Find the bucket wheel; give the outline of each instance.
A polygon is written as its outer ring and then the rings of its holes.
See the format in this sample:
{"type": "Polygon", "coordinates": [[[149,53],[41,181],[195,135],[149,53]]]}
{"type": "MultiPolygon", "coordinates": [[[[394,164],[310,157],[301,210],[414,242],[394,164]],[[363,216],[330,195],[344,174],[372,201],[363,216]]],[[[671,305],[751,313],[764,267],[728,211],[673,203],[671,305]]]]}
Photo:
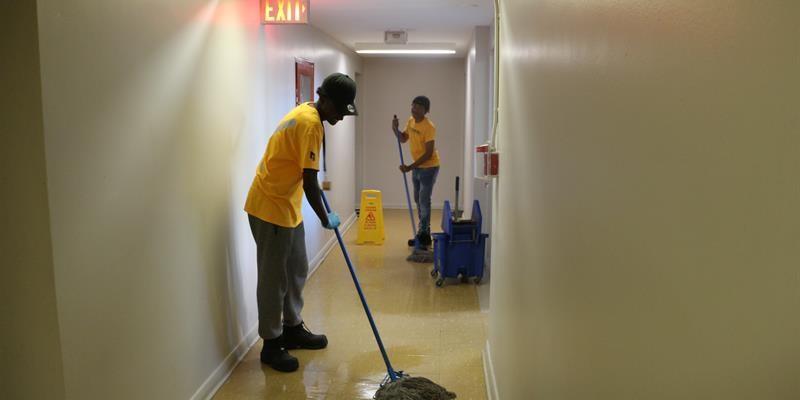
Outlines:
{"type": "Polygon", "coordinates": [[[482,279],[482,276],[476,276],[474,279],[474,283],[475,285],[479,285],[482,279]]]}
{"type": "Polygon", "coordinates": [[[435,278],[437,277],[439,273],[438,274],[438,269],[437,271],[434,267],[434,269],[432,269],[430,273],[431,277],[435,278]]]}
{"type": "Polygon", "coordinates": [[[442,287],[444,283],[444,278],[440,278],[436,280],[436,286],[438,287],[442,287]]]}

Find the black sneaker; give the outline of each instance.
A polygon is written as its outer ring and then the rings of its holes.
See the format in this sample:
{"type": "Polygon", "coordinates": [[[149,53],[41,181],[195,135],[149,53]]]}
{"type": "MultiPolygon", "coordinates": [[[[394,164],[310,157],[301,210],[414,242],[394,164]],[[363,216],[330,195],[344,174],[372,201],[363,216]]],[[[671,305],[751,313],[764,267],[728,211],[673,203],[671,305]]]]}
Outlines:
{"type": "MultiPolygon", "coordinates": [[[[428,250],[429,246],[424,244],[421,240],[419,246],[420,251],[421,250],[428,250]]],[[[409,242],[409,247],[415,247],[415,243],[414,239],[410,239],[409,242]]]]}
{"type": "Polygon", "coordinates": [[[328,342],[326,336],[314,334],[310,332],[302,321],[299,325],[292,327],[284,326],[283,329],[284,347],[287,349],[322,349],[326,347],[328,342]]]}
{"type": "Polygon", "coordinates": [[[274,339],[265,340],[261,351],[260,358],[261,362],[270,366],[274,369],[283,372],[292,372],[297,370],[299,366],[298,359],[290,355],[286,349],[282,345],[282,336],[274,339]]]}
{"type": "MultiPolygon", "coordinates": [[[[432,245],[432,238],[430,234],[424,233],[419,233],[416,238],[419,240],[420,247],[425,248],[427,248],[432,245]]],[[[414,247],[415,245],[415,239],[413,238],[408,240],[408,246],[410,247],[414,247]]]]}
{"type": "Polygon", "coordinates": [[[426,248],[432,245],[432,238],[430,234],[428,233],[422,233],[424,234],[420,234],[420,245],[426,247],[426,248]]]}

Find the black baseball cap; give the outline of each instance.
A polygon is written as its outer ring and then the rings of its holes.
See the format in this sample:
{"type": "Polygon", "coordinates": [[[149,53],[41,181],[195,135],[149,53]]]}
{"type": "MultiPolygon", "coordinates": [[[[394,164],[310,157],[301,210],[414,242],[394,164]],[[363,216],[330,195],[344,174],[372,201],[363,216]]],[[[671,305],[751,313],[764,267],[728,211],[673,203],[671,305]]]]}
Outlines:
{"type": "Polygon", "coordinates": [[[316,92],[321,96],[325,96],[333,101],[341,115],[358,115],[354,102],[356,94],[356,83],[348,75],[340,73],[332,73],[325,78],[322,84],[316,92]]]}

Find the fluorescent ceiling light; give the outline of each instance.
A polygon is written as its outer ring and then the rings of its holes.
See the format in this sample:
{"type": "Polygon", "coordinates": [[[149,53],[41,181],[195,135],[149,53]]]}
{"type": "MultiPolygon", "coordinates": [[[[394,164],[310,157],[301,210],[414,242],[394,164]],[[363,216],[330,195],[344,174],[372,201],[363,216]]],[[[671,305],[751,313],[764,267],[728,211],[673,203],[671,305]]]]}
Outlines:
{"type": "Polygon", "coordinates": [[[457,52],[454,50],[440,49],[376,49],[368,50],[357,50],[356,52],[360,54],[454,54],[457,52]]]}
{"type": "Polygon", "coordinates": [[[455,43],[409,43],[404,45],[379,43],[355,43],[355,49],[356,53],[364,55],[452,55],[457,54],[455,43]]]}

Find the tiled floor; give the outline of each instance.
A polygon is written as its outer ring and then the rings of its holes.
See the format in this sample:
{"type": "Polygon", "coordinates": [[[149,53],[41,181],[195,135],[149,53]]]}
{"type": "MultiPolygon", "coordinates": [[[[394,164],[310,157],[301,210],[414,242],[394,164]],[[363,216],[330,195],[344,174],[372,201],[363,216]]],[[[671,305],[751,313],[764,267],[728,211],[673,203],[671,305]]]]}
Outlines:
{"type": "MultiPolygon", "coordinates": [[[[437,289],[430,274],[432,264],[415,264],[404,261],[410,250],[404,243],[411,235],[407,212],[386,210],[386,243],[382,246],[359,246],[355,244],[357,229],[354,225],[345,237],[346,244],[393,367],[415,376],[424,376],[456,393],[459,399],[486,399],[482,357],[486,336],[486,314],[480,312],[476,285],[450,282],[437,289]]],[[[312,331],[326,333],[330,345],[324,350],[295,350],[290,352],[300,359],[300,370],[285,375],[259,363],[260,341],[254,346],[215,396],[216,400],[243,399],[370,399],[387,372],[341,252],[337,246],[310,279],[305,290],[304,319],[312,331]]],[[[437,232],[441,214],[435,212],[432,219],[437,232]]]]}

